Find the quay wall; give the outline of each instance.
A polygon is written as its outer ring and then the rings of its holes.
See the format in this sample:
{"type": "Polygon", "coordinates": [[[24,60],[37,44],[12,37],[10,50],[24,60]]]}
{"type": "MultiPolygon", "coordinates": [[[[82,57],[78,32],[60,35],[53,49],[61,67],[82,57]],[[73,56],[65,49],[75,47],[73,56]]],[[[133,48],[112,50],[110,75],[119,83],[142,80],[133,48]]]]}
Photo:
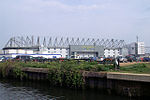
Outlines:
{"type": "MultiPolygon", "coordinates": [[[[134,97],[149,96],[150,96],[150,75],[148,74],[134,74],[128,73],[110,72],[99,72],[85,71],[81,71],[82,75],[85,81],[85,86],[83,87],[87,88],[99,90],[103,92],[106,92],[110,94],[116,94],[124,96],[134,97]]],[[[26,79],[33,80],[48,80],[48,76],[49,70],[48,68],[22,68],[21,70],[25,73],[27,74],[26,79]]]]}

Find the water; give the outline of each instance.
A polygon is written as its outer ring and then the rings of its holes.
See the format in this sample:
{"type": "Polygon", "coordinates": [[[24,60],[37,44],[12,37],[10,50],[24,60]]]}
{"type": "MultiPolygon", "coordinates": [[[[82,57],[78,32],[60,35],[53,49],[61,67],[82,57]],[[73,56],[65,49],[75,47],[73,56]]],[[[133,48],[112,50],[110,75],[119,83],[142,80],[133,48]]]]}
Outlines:
{"type": "Polygon", "coordinates": [[[108,95],[101,93],[97,91],[89,90],[75,90],[66,88],[62,88],[52,87],[44,82],[43,83],[35,82],[23,82],[15,80],[5,79],[0,79],[0,100],[131,100],[131,98],[127,98],[118,96],[108,95]]]}

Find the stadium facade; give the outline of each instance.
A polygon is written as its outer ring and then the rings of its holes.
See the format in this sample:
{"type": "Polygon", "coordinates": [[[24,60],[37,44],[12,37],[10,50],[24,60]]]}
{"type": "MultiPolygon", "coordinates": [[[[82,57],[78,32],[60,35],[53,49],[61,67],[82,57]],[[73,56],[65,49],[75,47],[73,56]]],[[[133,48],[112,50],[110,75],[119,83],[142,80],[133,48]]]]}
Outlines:
{"type": "Polygon", "coordinates": [[[54,37],[56,38],[48,37],[42,37],[44,38],[38,37],[32,37],[34,36],[28,37],[29,36],[25,37],[19,36],[17,37],[12,37],[7,43],[3,49],[4,55],[11,56],[9,57],[14,57],[18,55],[30,55],[36,57],[40,56],[48,58],[61,58],[59,57],[68,58],[79,58],[98,57],[112,57],[123,56],[127,55],[127,47],[126,49],[124,40],[106,39],[107,40],[102,39],[86,38],[88,39],[82,38],[63,38],[54,37]]]}

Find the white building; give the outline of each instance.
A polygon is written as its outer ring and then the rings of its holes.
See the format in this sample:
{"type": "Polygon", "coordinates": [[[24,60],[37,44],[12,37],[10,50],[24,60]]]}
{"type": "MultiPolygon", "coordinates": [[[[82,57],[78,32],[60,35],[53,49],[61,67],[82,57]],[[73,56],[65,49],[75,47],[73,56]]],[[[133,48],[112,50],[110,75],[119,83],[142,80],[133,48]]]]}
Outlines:
{"type": "Polygon", "coordinates": [[[137,50],[139,55],[144,55],[145,53],[145,49],[144,42],[139,42],[137,43],[138,45],[138,50],[137,50]]]}
{"type": "Polygon", "coordinates": [[[138,42],[134,42],[132,43],[128,45],[127,44],[129,54],[138,55],[144,55],[145,53],[145,49],[144,42],[140,42],[136,43],[138,42]]]}

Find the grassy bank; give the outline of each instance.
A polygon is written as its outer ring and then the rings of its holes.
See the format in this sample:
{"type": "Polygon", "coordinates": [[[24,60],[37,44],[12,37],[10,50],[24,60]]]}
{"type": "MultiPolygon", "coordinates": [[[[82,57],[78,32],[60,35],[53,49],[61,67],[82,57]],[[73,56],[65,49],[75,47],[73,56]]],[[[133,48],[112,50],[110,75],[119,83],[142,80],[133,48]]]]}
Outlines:
{"type": "Polygon", "coordinates": [[[80,62],[72,60],[73,61],[69,61],[47,62],[42,63],[38,62],[6,62],[0,63],[0,72],[3,77],[7,77],[8,76],[10,71],[13,70],[13,73],[15,77],[20,77],[21,79],[27,75],[21,71],[21,68],[25,67],[40,68],[49,68],[49,73],[48,78],[51,84],[55,85],[71,87],[72,88],[76,88],[84,86],[84,79],[81,72],[82,70],[89,71],[104,71],[113,70],[113,65],[101,65],[96,62],[88,62],[82,61],[80,62]]]}
{"type": "Polygon", "coordinates": [[[150,63],[136,63],[138,64],[133,64],[120,67],[120,68],[119,72],[132,73],[145,74],[150,74],[150,63]]]}
{"type": "MultiPolygon", "coordinates": [[[[43,62],[45,63],[37,62],[10,62],[12,61],[5,62],[1,62],[0,65],[0,72],[2,73],[3,70],[7,71],[6,72],[10,69],[15,68],[30,67],[35,68],[49,68],[50,70],[55,69],[63,70],[61,69],[70,70],[74,70],[79,71],[83,70],[88,71],[93,71],[97,72],[102,71],[115,71],[114,66],[113,64],[109,64],[103,65],[104,64],[99,64],[96,62],[90,62],[82,61],[80,62],[72,60],[73,61],[64,61],[54,62],[56,61],[52,62],[43,62]]],[[[121,66],[119,71],[118,69],[118,72],[122,72],[137,73],[145,73],[150,74],[150,63],[135,63],[133,64],[128,64],[124,66],[121,66]]]]}
{"type": "Polygon", "coordinates": [[[134,64],[120,67],[120,70],[115,70],[114,66],[109,64],[109,65],[98,64],[97,62],[88,62],[82,61],[80,62],[72,60],[73,61],[66,61],[50,62],[46,62],[42,63],[38,62],[10,62],[12,61],[5,62],[1,62],[0,65],[0,73],[3,77],[7,77],[8,76],[10,71],[13,71],[13,75],[16,77],[20,77],[21,79],[24,77],[26,77],[26,74],[20,70],[24,67],[41,68],[49,68],[49,73],[48,78],[51,84],[55,85],[71,87],[75,88],[82,87],[84,84],[84,79],[82,75],[81,71],[90,71],[101,72],[99,71],[114,72],[112,71],[119,72],[136,73],[141,73],[150,74],[150,63],[143,64],[143,63],[138,64],[134,64]]]}

